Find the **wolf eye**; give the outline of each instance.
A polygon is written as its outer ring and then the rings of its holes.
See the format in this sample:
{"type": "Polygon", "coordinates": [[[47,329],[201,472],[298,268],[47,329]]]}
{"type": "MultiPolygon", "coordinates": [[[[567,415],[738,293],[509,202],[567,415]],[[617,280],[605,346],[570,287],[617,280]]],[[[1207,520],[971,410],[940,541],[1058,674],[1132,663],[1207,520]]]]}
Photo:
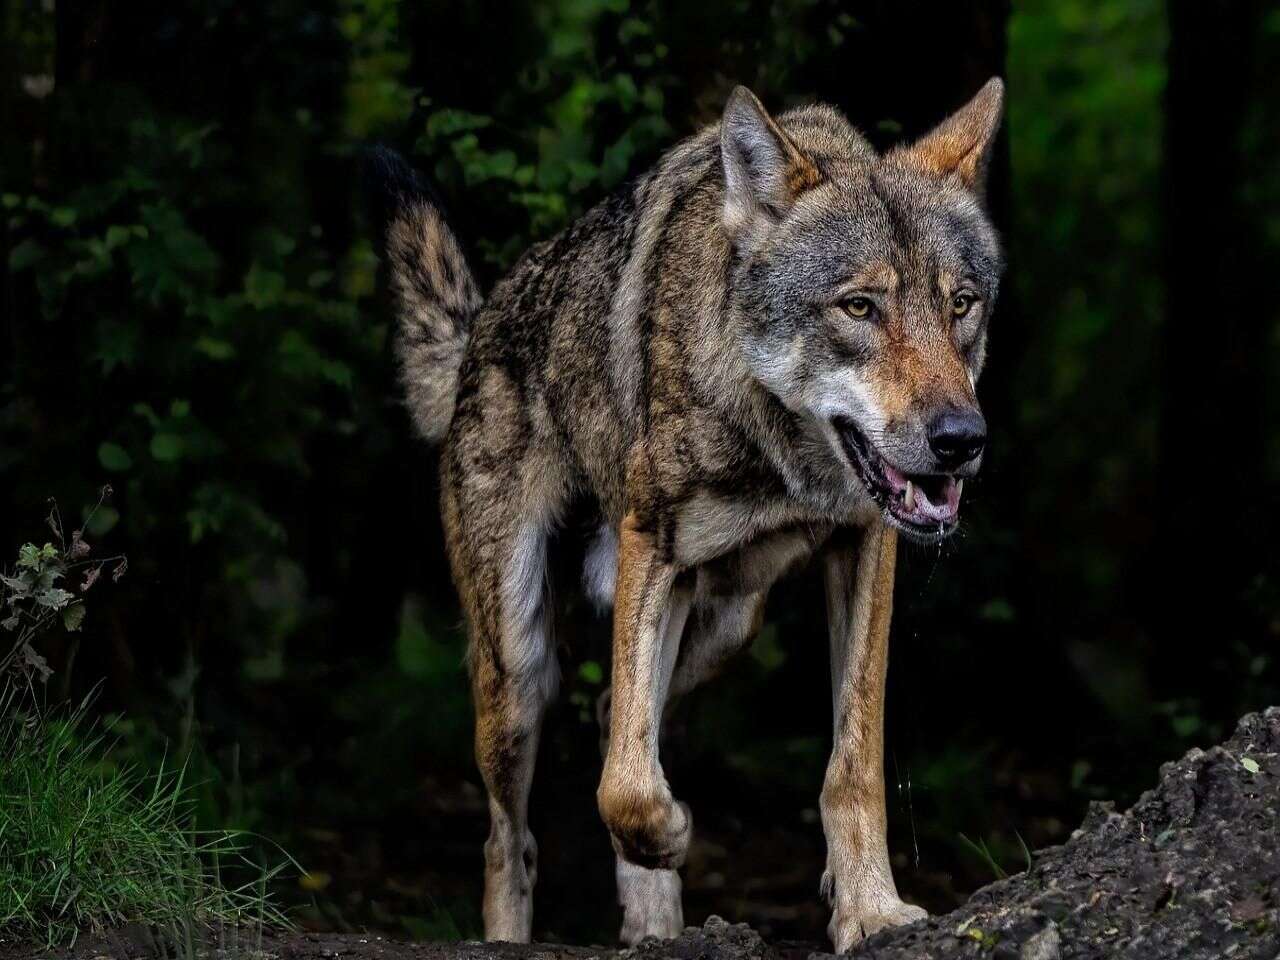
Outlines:
{"type": "Polygon", "coordinates": [[[968,314],[977,299],[973,294],[965,293],[954,295],[951,302],[952,312],[953,318],[961,318],[968,314]]]}
{"type": "Polygon", "coordinates": [[[871,314],[874,308],[872,301],[864,297],[852,297],[842,303],[841,305],[845,312],[851,317],[855,319],[867,319],[871,314]]]}

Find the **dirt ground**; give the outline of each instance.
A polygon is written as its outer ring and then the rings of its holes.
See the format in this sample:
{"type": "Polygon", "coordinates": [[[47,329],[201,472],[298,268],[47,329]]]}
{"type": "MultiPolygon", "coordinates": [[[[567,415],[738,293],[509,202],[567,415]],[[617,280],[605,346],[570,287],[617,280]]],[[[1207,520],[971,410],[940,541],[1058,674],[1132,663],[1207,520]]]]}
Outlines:
{"type": "MultiPolygon", "coordinates": [[[[1030,870],[981,889],[960,910],[869,938],[852,955],[880,960],[925,960],[954,957],[990,957],[994,960],[1045,960],[1124,957],[1145,958],[1280,960],[1280,707],[1245,717],[1227,742],[1206,751],[1194,750],[1161,768],[1159,783],[1122,814],[1107,804],[1095,804],[1082,827],[1064,844],[1036,852],[1030,870]]],[[[306,934],[264,939],[262,953],[273,960],[577,960],[618,957],[628,960],[805,960],[827,948],[809,944],[767,943],[746,925],[732,925],[714,917],[671,942],[647,941],[635,948],[459,943],[401,943],[370,935],[306,934]]],[[[172,955],[144,937],[125,933],[111,938],[83,938],[75,949],[52,951],[0,942],[0,960],[140,960],[172,955]]],[[[210,952],[233,960],[260,957],[254,948],[210,952]]]]}

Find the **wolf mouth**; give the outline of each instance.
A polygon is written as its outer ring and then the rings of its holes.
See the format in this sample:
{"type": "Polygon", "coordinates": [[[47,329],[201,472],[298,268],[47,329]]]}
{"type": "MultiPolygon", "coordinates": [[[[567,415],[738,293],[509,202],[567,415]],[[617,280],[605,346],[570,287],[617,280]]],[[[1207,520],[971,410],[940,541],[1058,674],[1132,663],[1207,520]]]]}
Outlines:
{"type": "Polygon", "coordinates": [[[833,422],[846,455],[863,484],[891,524],[917,539],[936,541],[952,533],[958,524],[959,507],[963,486],[963,479],[950,474],[906,474],[887,461],[874,447],[866,436],[850,419],[837,418],[833,422]]]}

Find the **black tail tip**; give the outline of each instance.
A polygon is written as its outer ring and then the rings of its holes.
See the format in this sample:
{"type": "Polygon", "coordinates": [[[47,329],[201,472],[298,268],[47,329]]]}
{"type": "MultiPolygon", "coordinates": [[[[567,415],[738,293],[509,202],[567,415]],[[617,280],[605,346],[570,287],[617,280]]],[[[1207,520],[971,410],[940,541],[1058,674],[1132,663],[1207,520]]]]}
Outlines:
{"type": "Polygon", "coordinates": [[[440,208],[440,200],[433,188],[398,151],[382,145],[374,145],[363,150],[360,159],[360,177],[367,213],[379,235],[384,234],[387,227],[404,207],[428,204],[440,208]]]}

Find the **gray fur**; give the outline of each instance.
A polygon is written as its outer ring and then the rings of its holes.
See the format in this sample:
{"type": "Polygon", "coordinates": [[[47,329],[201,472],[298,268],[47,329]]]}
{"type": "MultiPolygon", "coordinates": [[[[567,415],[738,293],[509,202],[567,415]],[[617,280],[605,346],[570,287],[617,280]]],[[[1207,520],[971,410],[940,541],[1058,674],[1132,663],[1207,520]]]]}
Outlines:
{"type": "Polygon", "coordinates": [[[857,740],[839,740],[821,803],[832,847],[833,937],[841,950],[869,931],[921,915],[896,899],[883,832],[883,779],[878,734],[897,533],[931,541],[949,531],[909,523],[913,483],[946,482],[959,503],[959,479],[977,472],[980,455],[949,463],[929,434],[941,411],[978,411],[975,391],[1002,266],[999,243],[982,206],[982,178],[1000,111],[1001,85],[993,80],[972,102],[919,142],[879,156],[837,110],[817,104],[773,117],[742,87],[727,102],[724,121],[677,145],[650,171],[616,191],[561,234],[530,249],[482,303],[438,206],[419,190],[395,208],[386,233],[390,283],[399,316],[398,353],[414,421],[429,440],[442,438],[441,500],[452,567],[470,626],[478,763],[490,795],[493,829],[487,851],[485,918],[487,935],[527,940],[536,850],[526,824],[526,805],[542,710],[555,685],[545,628],[544,551],[571,502],[588,504],[595,533],[584,578],[593,600],[616,605],[612,699],[603,697],[601,715],[610,728],[600,807],[618,850],[629,939],[679,925],[678,877],[692,825],[688,809],[674,800],[657,761],[657,731],[666,701],[703,681],[758,631],[766,593],[777,576],[822,550],[842,573],[828,578],[836,671],[838,735],[860,730],[857,740]],[[885,487],[889,474],[911,480],[898,490],[885,487]]]}

